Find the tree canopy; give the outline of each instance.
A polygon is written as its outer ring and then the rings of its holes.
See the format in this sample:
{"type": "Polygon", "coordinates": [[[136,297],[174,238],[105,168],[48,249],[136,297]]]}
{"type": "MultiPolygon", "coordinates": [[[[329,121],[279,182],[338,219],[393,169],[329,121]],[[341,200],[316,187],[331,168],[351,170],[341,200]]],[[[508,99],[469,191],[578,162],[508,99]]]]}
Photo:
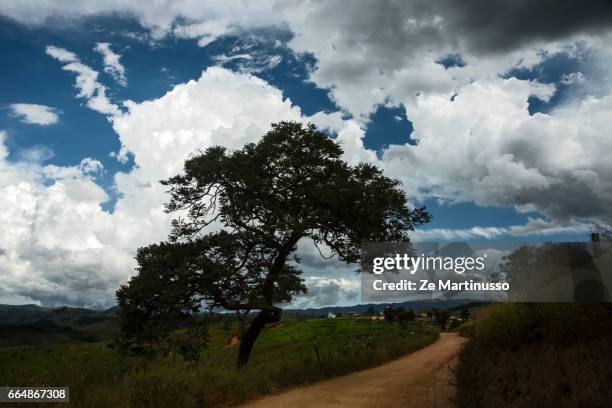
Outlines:
{"type": "Polygon", "coordinates": [[[306,292],[295,255],[298,241],[309,238],[322,251],[345,262],[358,262],[362,241],[408,241],[407,232],[431,218],[424,208],[410,209],[399,181],[386,177],[376,166],[364,163],[352,167],[342,159],[343,150],[337,142],[311,125],[292,122],[275,123],[260,140],[233,151],[217,146],[195,154],[186,161],[183,173],[162,181],[171,196],[165,210],[177,214],[168,242],[148,246],[138,250],[138,274],[118,291],[125,333],[136,333],[146,321],[160,321],[193,315],[203,306],[218,307],[244,313],[259,311],[242,337],[238,361],[239,366],[246,364],[251,349],[263,325],[280,319],[281,313],[277,305],[291,301],[296,295],[306,292]]]}

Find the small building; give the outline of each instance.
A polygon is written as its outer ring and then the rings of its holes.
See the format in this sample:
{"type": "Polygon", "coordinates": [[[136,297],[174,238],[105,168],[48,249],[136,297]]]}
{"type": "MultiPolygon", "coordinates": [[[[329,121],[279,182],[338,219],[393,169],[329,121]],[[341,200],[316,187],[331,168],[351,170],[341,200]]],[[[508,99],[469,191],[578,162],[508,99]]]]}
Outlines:
{"type": "Polygon", "coordinates": [[[336,317],[336,315],[334,313],[330,312],[329,312],[327,316],[328,319],[335,319],[336,317]]]}

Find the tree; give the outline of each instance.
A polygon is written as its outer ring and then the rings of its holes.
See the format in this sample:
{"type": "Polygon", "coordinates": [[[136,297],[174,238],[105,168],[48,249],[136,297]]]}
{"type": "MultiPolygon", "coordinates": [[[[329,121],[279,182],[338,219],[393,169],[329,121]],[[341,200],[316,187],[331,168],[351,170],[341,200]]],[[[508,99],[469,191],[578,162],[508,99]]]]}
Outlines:
{"type": "Polygon", "coordinates": [[[592,234],[596,234],[600,242],[612,242],[612,228],[610,225],[599,223],[595,223],[592,228],[592,234]]]}
{"type": "Polygon", "coordinates": [[[366,312],[367,315],[373,316],[375,315],[375,311],[373,306],[372,306],[368,307],[368,308],[366,312]]]}
{"type": "Polygon", "coordinates": [[[395,310],[396,318],[396,319],[400,324],[401,326],[405,328],[408,324],[410,322],[415,320],[416,316],[416,315],[413,310],[409,309],[407,311],[404,307],[400,307],[395,310]]]}
{"type": "Polygon", "coordinates": [[[499,267],[500,273],[510,285],[509,296],[511,300],[524,302],[533,301],[559,301],[561,296],[565,296],[568,301],[587,302],[607,302],[611,297],[595,259],[605,254],[608,249],[600,243],[596,245],[585,242],[546,242],[542,244],[523,245],[501,259],[499,267]]]}
{"type": "Polygon", "coordinates": [[[450,315],[448,311],[446,310],[441,310],[433,308],[433,315],[436,321],[440,326],[443,331],[446,327],[446,323],[448,322],[450,315]]]}
{"type": "Polygon", "coordinates": [[[466,309],[462,309],[461,312],[460,316],[463,321],[465,321],[469,320],[470,317],[470,313],[469,309],[465,308],[466,309]]]}
{"type": "Polygon", "coordinates": [[[396,320],[396,312],[394,308],[390,306],[387,306],[383,311],[384,320],[388,322],[395,322],[396,320]]]}
{"type": "Polygon", "coordinates": [[[191,315],[203,304],[210,308],[220,307],[247,315],[251,311],[258,311],[241,338],[237,363],[240,368],[247,363],[252,348],[264,324],[280,321],[282,311],[277,306],[306,291],[297,265],[300,261],[294,256],[299,240],[311,240],[323,256],[322,245],[327,248],[328,255],[348,263],[357,262],[363,241],[408,241],[407,232],[431,218],[424,208],[408,209],[405,192],[400,189],[400,182],[384,176],[381,170],[370,164],[349,165],[342,158],[343,151],[338,143],[312,126],[288,121],[273,125],[260,141],[231,152],[222,147],[211,147],[185,161],[184,173],[161,182],[169,188],[170,200],[165,210],[180,215],[173,221],[169,242],[140,249],[138,275],[118,291],[125,328],[141,326],[147,319],[166,319],[167,314],[191,315]],[[170,264],[149,262],[149,258],[172,259],[170,264]],[[223,226],[221,232],[206,232],[219,225],[223,226]],[[139,292],[148,292],[151,298],[144,298],[139,292]],[[163,296],[169,290],[173,291],[170,296],[163,296]]]}
{"type": "Polygon", "coordinates": [[[171,334],[178,328],[187,329],[194,336],[190,353],[206,345],[206,320],[197,314],[199,307],[197,293],[198,288],[194,283],[189,267],[183,261],[194,257],[194,248],[190,245],[171,245],[164,243],[138,249],[136,258],[138,265],[138,275],[131,279],[129,285],[122,286],[117,293],[119,308],[118,315],[123,336],[117,343],[122,350],[138,350],[150,353],[160,350],[164,352],[173,351],[173,345],[185,349],[185,340],[171,334]]]}
{"type": "Polygon", "coordinates": [[[407,310],[402,307],[397,307],[388,306],[383,310],[384,320],[390,322],[398,322],[402,327],[406,327],[409,321],[415,321],[416,315],[413,310],[407,310]]]}

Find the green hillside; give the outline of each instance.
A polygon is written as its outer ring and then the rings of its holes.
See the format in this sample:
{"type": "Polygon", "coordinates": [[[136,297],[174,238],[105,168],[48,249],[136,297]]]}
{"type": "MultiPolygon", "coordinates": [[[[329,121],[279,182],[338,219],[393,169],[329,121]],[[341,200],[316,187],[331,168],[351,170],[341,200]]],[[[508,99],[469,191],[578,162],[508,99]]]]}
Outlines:
{"type": "Polygon", "coordinates": [[[119,332],[115,308],[101,311],[81,308],[60,307],[56,308],[48,308],[35,305],[0,305],[0,347],[5,346],[51,345],[88,343],[108,339],[119,332]]]}

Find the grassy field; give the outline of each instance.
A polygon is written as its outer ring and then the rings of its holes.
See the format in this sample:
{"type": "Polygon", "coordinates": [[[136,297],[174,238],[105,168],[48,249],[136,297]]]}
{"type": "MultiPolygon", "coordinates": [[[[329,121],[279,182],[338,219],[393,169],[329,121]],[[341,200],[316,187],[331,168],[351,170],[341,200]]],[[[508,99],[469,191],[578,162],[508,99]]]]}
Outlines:
{"type": "Polygon", "coordinates": [[[203,352],[199,363],[186,362],[179,358],[166,357],[150,360],[140,357],[122,357],[105,342],[77,345],[14,347],[0,348],[0,386],[70,386],[73,405],[81,407],[131,406],[164,407],[172,406],[191,407],[212,407],[231,406],[259,395],[275,392],[285,388],[373,366],[416,350],[430,344],[438,338],[437,330],[430,325],[414,322],[404,328],[399,325],[382,321],[343,318],[339,319],[286,320],[276,327],[265,328],[255,345],[249,366],[240,372],[235,369],[236,347],[227,347],[227,341],[234,328],[215,325],[210,328],[210,346],[203,352]]]}
{"type": "Polygon", "coordinates": [[[612,406],[612,390],[610,383],[612,376],[612,351],[610,347],[612,335],[612,307],[608,304],[567,304],[497,304],[480,309],[475,319],[462,327],[460,331],[469,336],[470,340],[460,353],[457,371],[457,406],[466,408],[509,406],[516,407],[550,406],[563,407],[597,407],[612,406]]]}

